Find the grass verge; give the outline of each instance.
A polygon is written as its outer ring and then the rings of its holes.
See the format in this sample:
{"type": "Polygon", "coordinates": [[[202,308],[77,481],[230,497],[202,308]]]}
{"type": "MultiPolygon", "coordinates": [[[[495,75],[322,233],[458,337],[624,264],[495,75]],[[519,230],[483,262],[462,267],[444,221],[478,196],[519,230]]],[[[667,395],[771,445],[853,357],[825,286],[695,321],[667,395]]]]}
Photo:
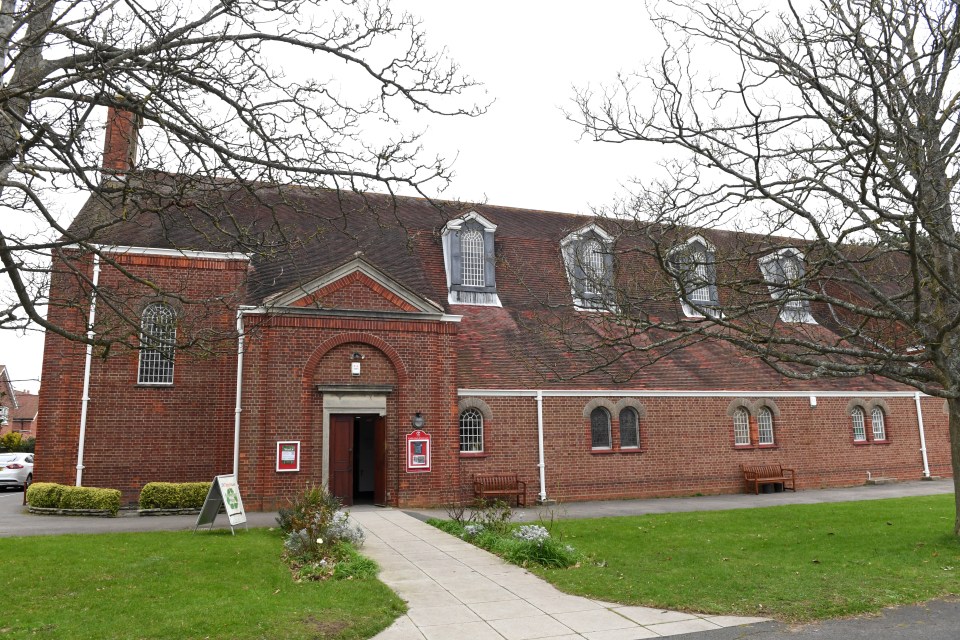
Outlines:
{"type": "Polygon", "coordinates": [[[789,621],[805,621],[875,612],[886,606],[907,604],[960,593],[960,541],[952,535],[953,495],[916,498],[736,510],[561,521],[554,525],[553,535],[573,545],[589,559],[572,569],[530,569],[567,592],[615,602],[728,615],[761,615],[789,621]]]}
{"type": "Polygon", "coordinates": [[[253,528],[233,536],[222,531],[51,536],[0,539],[0,550],[8,600],[0,624],[0,636],[7,638],[70,638],[74,640],[117,638],[196,638],[223,639],[282,638],[293,640],[323,638],[347,640],[371,637],[391,623],[406,608],[402,601],[377,579],[362,579],[292,582],[289,568],[280,560],[282,544],[279,532],[253,528]]]}

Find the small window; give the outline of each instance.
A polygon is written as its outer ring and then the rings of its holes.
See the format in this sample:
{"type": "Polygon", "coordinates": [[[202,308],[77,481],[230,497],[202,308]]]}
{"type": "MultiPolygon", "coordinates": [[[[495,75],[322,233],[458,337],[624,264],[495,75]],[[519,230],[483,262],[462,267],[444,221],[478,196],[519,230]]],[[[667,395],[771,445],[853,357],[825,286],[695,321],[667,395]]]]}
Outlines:
{"type": "Polygon", "coordinates": [[[857,406],[853,408],[851,415],[853,430],[853,438],[855,442],[863,442],[867,440],[865,426],[865,415],[863,409],[857,406]]]}
{"type": "Polygon", "coordinates": [[[460,425],[460,451],[464,453],[478,453],[483,452],[483,417],[480,411],[475,408],[468,408],[461,413],[459,421],[460,425]]]}
{"type": "Polygon", "coordinates": [[[0,425],[4,425],[8,424],[9,412],[9,408],[5,406],[0,406],[0,425]]]}
{"type": "Polygon", "coordinates": [[[612,448],[611,441],[611,433],[610,414],[603,408],[599,407],[592,410],[590,415],[591,429],[591,446],[595,449],[608,449],[612,448]]]}
{"type": "Polygon", "coordinates": [[[176,315],[172,307],[163,303],[154,303],[147,306],[142,315],[138,377],[138,384],[159,385],[173,385],[176,332],[176,315]]]}
{"type": "Polygon", "coordinates": [[[625,408],[620,413],[619,418],[620,440],[620,447],[625,449],[630,448],[639,448],[639,424],[637,412],[631,408],[625,408]]]}
{"type": "Polygon", "coordinates": [[[758,445],[774,445],[773,416],[771,410],[766,407],[761,407],[758,411],[757,415],[758,433],[758,445]]]}
{"type": "Polygon", "coordinates": [[[874,441],[881,441],[886,440],[884,412],[880,407],[873,407],[871,419],[873,437],[874,441]]]}
{"type": "Polygon", "coordinates": [[[751,445],[750,438],[749,412],[744,408],[740,406],[734,413],[734,424],[735,446],[747,446],[751,445]]]}

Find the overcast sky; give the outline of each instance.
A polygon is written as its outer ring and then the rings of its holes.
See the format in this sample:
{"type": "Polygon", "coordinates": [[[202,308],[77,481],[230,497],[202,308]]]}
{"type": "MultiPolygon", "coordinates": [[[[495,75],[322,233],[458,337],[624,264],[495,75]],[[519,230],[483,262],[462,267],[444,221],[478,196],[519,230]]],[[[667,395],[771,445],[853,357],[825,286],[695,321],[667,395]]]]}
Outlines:
{"type": "MultiPolygon", "coordinates": [[[[405,8],[420,16],[432,47],[445,46],[464,71],[485,85],[487,96],[495,101],[486,115],[473,119],[457,118],[434,121],[426,140],[429,151],[456,158],[454,183],[443,195],[452,199],[483,201],[494,204],[586,214],[594,207],[611,203],[632,177],[641,176],[654,168],[659,148],[638,144],[612,145],[580,140],[579,129],[565,119],[562,109],[572,107],[573,86],[598,85],[614,79],[618,71],[635,69],[645,60],[658,56],[660,45],[649,24],[642,2],[602,0],[583,2],[492,0],[481,3],[453,3],[436,0],[394,0],[394,9],[405,8]]],[[[39,385],[43,341],[41,333],[24,336],[0,330],[0,363],[6,364],[17,388],[35,390],[39,385]]]]}

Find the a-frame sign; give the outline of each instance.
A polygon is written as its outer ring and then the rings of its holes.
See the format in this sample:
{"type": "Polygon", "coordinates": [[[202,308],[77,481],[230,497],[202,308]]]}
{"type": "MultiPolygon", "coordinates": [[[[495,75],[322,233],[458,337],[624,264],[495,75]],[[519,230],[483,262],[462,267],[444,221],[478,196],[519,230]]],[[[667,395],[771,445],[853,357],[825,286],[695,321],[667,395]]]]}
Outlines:
{"type": "Polygon", "coordinates": [[[211,485],[196,523],[194,532],[203,524],[209,524],[211,529],[221,506],[225,506],[225,510],[228,517],[232,535],[235,534],[233,527],[242,523],[246,529],[246,519],[238,484],[235,476],[231,474],[216,476],[211,485]]]}

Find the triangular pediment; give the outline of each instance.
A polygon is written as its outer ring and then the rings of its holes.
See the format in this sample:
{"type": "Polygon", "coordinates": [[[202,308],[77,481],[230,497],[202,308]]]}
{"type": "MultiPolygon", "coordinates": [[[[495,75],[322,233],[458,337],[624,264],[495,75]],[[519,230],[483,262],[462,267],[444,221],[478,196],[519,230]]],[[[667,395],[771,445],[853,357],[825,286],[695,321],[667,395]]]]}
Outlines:
{"type": "Polygon", "coordinates": [[[305,284],[266,299],[265,306],[273,307],[350,310],[401,313],[443,313],[443,309],[435,303],[416,294],[368,262],[360,255],[305,284]]]}

